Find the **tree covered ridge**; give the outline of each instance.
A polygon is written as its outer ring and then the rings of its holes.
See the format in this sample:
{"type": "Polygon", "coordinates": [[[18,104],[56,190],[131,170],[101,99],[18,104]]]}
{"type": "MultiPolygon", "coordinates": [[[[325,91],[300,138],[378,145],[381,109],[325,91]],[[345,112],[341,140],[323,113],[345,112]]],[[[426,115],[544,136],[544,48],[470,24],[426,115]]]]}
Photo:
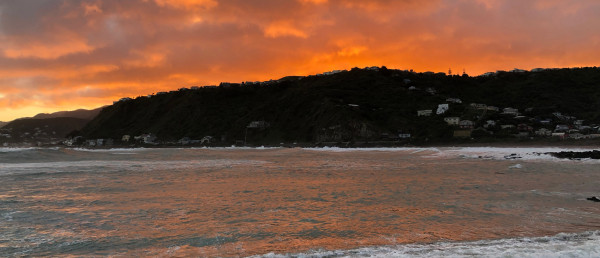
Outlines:
{"type": "MultiPolygon", "coordinates": [[[[426,139],[431,140],[452,138],[455,127],[448,125],[442,118],[452,116],[475,121],[474,128],[481,127],[485,120],[493,119],[506,123],[519,123],[494,112],[483,114],[470,110],[469,103],[480,103],[501,108],[512,107],[524,111],[529,123],[552,118],[555,112],[576,117],[590,124],[600,124],[600,68],[549,69],[535,72],[499,72],[489,76],[472,77],[465,75],[450,76],[442,73],[416,73],[408,71],[382,69],[355,69],[327,75],[300,77],[288,77],[266,83],[222,84],[218,87],[179,90],[161,94],[120,101],[106,108],[81,130],[80,134],[87,138],[107,138],[120,139],[124,135],[155,134],[162,141],[173,141],[185,137],[197,139],[210,135],[227,143],[245,139],[252,143],[273,144],[284,142],[363,141],[375,140],[408,132],[413,139],[426,139]],[[435,115],[436,105],[446,103],[448,98],[460,98],[463,104],[450,103],[450,110],[442,115],[435,115]],[[434,109],[434,115],[430,117],[417,117],[417,110],[434,109]],[[269,127],[261,128],[248,128],[251,121],[266,121],[269,127]]],[[[561,122],[556,119],[551,126],[561,122]]],[[[504,135],[496,133],[494,138],[504,135]]]]}

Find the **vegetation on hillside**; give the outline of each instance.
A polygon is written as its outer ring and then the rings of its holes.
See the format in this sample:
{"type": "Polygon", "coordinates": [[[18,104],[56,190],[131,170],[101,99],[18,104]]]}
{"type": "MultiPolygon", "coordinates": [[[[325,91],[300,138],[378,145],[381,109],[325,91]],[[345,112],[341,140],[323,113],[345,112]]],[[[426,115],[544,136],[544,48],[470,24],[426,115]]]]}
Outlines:
{"type": "MultiPolygon", "coordinates": [[[[287,77],[273,82],[240,84],[224,84],[215,88],[183,89],[167,93],[121,101],[107,107],[78,133],[87,138],[107,138],[120,139],[124,134],[133,136],[149,133],[156,135],[162,141],[176,141],[184,137],[195,139],[211,136],[225,144],[242,140],[255,144],[277,144],[281,142],[327,142],[396,140],[398,134],[411,134],[411,141],[432,141],[452,138],[456,128],[445,123],[443,117],[453,116],[473,120],[476,128],[481,128],[485,120],[492,119],[502,123],[519,124],[511,117],[503,116],[497,112],[480,113],[470,108],[469,103],[480,103],[501,108],[512,107],[524,111],[529,123],[550,118],[557,112],[576,117],[591,124],[600,124],[600,69],[588,68],[544,70],[536,72],[500,72],[488,77],[450,76],[440,73],[417,73],[406,71],[382,69],[355,69],[328,75],[300,77],[287,77]],[[438,104],[448,103],[446,98],[461,98],[462,104],[450,102],[450,110],[442,115],[434,114],[438,104]],[[429,117],[417,117],[417,110],[433,109],[434,115],[429,117]],[[248,127],[252,121],[265,121],[269,127],[248,127]]],[[[486,136],[501,137],[515,133],[497,128],[492,128],[478,132],[474,131],[474,136],[486,136]]],[[[561,121],[554,121],[552,126],[561,121]]]]}

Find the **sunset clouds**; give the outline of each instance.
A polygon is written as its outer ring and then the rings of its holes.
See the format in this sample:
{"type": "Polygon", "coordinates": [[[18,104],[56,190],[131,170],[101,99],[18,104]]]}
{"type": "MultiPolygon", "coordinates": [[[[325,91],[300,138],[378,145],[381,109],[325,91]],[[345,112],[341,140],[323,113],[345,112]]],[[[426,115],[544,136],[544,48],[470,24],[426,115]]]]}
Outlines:
{"type": "Polygon", "coordinates": [[[265,80],[290,75],[307,75],[335,69],[381,65],[393,68],[443,72],[452,67],[455,72],[464,69],[471,75],[502,69],[548,67],[597,66],[600,59],[600,17],[600,2],[593,0],[433,0],[429,1],[401,0],[132,0],[125,1],[107,0],[69,1],[65,0],[5,0],[0,2],[0,121],[42,112],[102,106],[122,97],[132,97],[194,85],[216,84],[222,81],[250,81],[265,80]]]}

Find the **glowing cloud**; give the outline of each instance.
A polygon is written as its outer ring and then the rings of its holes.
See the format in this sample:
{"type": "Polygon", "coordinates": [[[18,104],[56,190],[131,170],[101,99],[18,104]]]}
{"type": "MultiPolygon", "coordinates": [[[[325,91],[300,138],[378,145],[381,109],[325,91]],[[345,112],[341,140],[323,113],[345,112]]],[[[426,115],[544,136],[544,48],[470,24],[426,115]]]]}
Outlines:
{"type": "Polygon", "coordinates": [[[306,75],[337,69],[378,65],[420,71],[444,72],[450,67],[457,71],[463,68],[472,75],[503,69],[549,67],[596,66],[600,57],[600,37],[597,32],[600,27],[600,2],[595,0],[537,0],[525,1],[503,0],[279,0],[275,1],[257,0],[96,0],[74,1],[47,0],[43,1],[0,1],[0,122],[43,112],[102,106],[122,97],[133,97],[195,85],[217,84],[222,81],[251,81],[266,80],[291,75],[306,75]]]}

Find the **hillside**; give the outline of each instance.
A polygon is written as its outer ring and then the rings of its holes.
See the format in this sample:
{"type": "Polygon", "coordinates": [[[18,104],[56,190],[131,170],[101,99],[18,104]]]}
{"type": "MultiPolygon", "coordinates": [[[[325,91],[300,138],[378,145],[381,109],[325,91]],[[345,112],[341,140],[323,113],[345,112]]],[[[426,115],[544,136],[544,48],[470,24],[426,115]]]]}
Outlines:
{"type": "Polygon", "coordinates": [[[280,142],[324,142],[398,140],[398,135],[410,135],[409,141],[430,141],[452,139],[458,129],[467,129],[476,137],[511,137],[522,131],[521,124],[530,125],[529,133],[533,135],[533,130],[544,127],[552,131],[559,124],[574,124],[576,120],[584,120],[591,131],[600,121],[600,68],[554,69],[532,72],[499,72],[492,75],[475,77],[391,70],[383,68],[355,69],[327,75],[300,77],[287,77],[276,81],[241,84],[224,84],[215,88],[186,89],[121,101],[102,110],[100,114],[82,129],[81,134],[87,138],[109,138],[120,139],[124,135],[156,134],[161,141],[173,141],[185,137],[200,139],[205,136],[212,136],[226,144],[246,139],[251,144],[276,144],[280,142]],[[464,128],[444,122],[444,117],[458,117],[461,121],[469,119],[473,124],[464,128]],[[436,115],[437,105],[448,103],[449,109],[445,114],[436,115]],[[507,107],[517,108],[520,112],[511,116],[502,113],[502,109],[507,107]],[[426,109],[433,110],[433,116],[418,116],[416,111],[426,109]],[[471,103],[482,104],[490,109],[475,108],[471,103]],[[460,99],[462,103],[448,102],[448,98],[460,99]],[[256,123],[250,124],[254,121],[265,121],[265,125],[256,123]],[[494,125],[486,125],[487,121],[494,121],[494,125]],[[545,119],[551,122],[541,125],[545,119]]]}
{"type": "Polygon", "coordinates": [[[53,113],[42,113],[38,114],[31,118],[38,119],[54,118],[63,117],[67,117],[83,119],[88,120],[92,120],[95,116],[99,114],[103,107],[99,107],[101,108],[92,109],[92,110],[81,109],[70,111],[61,111],[53,113]]]}
{"type": "Polygon", "coordinates": [[[57,117],[59,118],[36,119],[30,118],[26,118],[15,120],[5,125],[1,130],[6,135],[10,135],[8,140],[14,142],[21,142],[31,140],[42,141],[52,139],[63,139],[66,135],[74,130],[78,130],[85,126],[90,121],[86,119],[63,117],[57,117]]]}

